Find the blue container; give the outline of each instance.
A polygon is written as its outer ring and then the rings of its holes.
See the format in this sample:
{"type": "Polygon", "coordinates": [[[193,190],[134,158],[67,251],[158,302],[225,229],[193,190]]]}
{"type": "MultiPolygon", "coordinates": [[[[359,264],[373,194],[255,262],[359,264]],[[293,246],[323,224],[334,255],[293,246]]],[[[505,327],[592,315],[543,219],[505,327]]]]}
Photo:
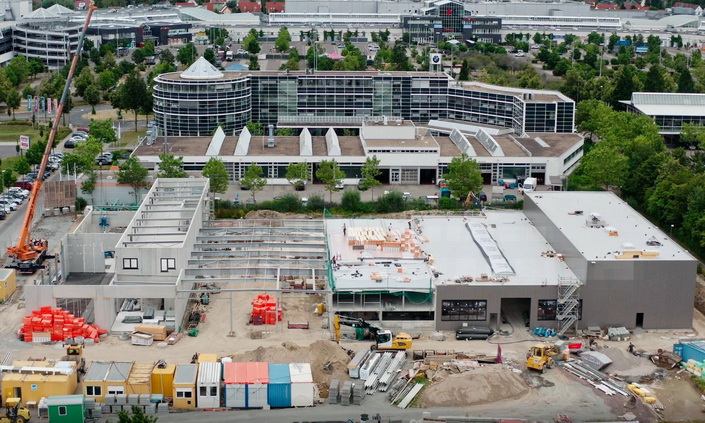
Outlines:
{"type": "Polygon", "coordinates": [[[698,362],[701,362],[705,361],[705,340],[694,340],[692,341],[688,341],[676,344],[674,344],[673,348],[673,352],[679,355],[686,363],[690,358],[698,362]]]}
{"type": "Polygon", "coordinates": [[[269,383],[267,387],[267,393],[268,405],[273,408],[278,408],[291,407],[291,380],[288,364],[275,364],[269,363],[269,383]]]}

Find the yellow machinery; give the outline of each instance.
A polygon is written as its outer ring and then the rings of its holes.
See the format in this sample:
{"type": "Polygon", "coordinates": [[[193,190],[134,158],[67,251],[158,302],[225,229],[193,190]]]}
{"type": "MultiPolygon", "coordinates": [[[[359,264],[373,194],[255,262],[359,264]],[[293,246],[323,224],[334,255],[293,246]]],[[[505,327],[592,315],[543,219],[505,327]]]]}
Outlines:
{"type": "Polygon", "coordinates": [[[356,337],[359,339],[365,339],[369,334],[375,341],[375,345],[372,346],[373,349],[384,350],[409,350],[412,346],[412,339],[410,335],[406,333],[400,333],[395,336],[391,331],[379,328],[370,324],[362,319],[343,315],[335,314],[333,318],[333,327],[335,331],[335,339],[339,344],[341,337],[341,325],[349,326],[356,329],[356,337]]]}
{"type": "Polygon", "coordinates": [[[83,345],[74,343],[66,345],[66,354],[62,360],[65,361],[71,361],[76,362],[76,368],[78,373],[83,374],[85,373],[85,360],[83,357],[83,345]]]}
{"type": "Polygon", "coordinates": [[[532,346],[527,354],[527,361],[526,366],[527,368],[543,372],[545,368],[551,368],[554,363],[553,357],[557,354],[556,348],[554,346],[546,344],[538,344],[533,346],[532,346]]]}
{"type": "Polygon", "coordinates": [[[28,409],[20,405],[20,398],[8,398],[5,403],[5,414],[2,416],[0,416],[0,423],[24,423],[29,422],[30,418],[30,413],[28,409]]]}

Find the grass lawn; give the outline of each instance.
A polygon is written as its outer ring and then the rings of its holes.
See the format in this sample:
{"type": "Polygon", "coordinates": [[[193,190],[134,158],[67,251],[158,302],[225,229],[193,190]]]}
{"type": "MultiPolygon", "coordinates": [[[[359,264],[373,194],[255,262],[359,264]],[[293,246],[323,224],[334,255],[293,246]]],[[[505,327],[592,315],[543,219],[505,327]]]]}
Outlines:
{"type": "Polygon", "coordinates": [[[139,137],[145,136],[146,132],[144,129],[139,131],[122,131],[121,135],[121,139],[112,146],[117,147],[122,147],[120,148],[129,147],[136,147],[138,142],[139,137]]]}
{"type": "Polygon", "coordinates": [[[13,171],[14,172],[15,163],[19,160],[20,156],[13,156],[9,157],[6,157],[2,158],[2,162],[0,165],[0,171],[4,171],[5,169],[9,169],[13,171]]]}
{"type": "MultiPolygon", "coordinates": [[[[0,123],[0,142],[18,142],[20,135],[25,135],[30,137],[30,143],[41,139],[39,129],[33,129],[31,123],[25,124],[21,120],[16,122],[0,123]]],[[[70,133],[70,129],[66,127],[60,127],[57,136],[57,140],[61,140],[70,133]]],[[[44,140],[48,135],[49,130],[45,128],[44,133],[44,140]]]]}

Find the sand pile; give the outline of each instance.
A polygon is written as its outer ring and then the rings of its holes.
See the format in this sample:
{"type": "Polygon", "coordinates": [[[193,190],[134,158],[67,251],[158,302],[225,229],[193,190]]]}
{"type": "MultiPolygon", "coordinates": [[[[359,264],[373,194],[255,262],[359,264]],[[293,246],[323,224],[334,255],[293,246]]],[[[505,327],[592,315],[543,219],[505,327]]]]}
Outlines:
{"type": "Polygon", "coordinates": [[[295,344],[286,342],[280,347],[260,347],[254,350],[233,356],[233,361],[261,361],[277,363],[307,362],[311,364],[314,382],[317,384],[321,398],[327,398],[329,385],[332,378],[343,380],[347,379],[347,365],[350,360],[345,350],[333,341],[319,340],[306,347],[299,346],[295,344]]]}
{"type": "Polygon", "coordinates": [[[488,365],[456,374],[444,375],[440,372],[433,376],[434,382],[423,391],[421,402],[421,406],[426,407],[451,406],[467,406],[484,403],[489,403],[518,397],[527,393],[529,389],[521,375],[501,365],[488,365]]]}
{"type": "Polygon", "coordinates": [[[619,347],[608,347],[598,350],[614,361],[603,369],[604,373],[617,374],[624,376],[642,376],[650,374],[658,368],[646,357],[638,357],[633,355],[624,349],[619,347]]]}

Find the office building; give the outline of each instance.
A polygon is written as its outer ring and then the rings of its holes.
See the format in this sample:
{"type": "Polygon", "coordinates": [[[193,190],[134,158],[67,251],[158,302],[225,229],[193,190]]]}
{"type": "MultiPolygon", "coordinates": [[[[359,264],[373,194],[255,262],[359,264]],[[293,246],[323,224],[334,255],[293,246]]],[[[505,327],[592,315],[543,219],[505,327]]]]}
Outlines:
{"type": "Polygon", "coordinates": [[[219,71],[201,57],[185,72],[163,74],[155,77],[154,96],[155,121],[160,133],[169,136],[210,136],[219,125],[229,135],[239,132],[248,121],[258,122],[266,126],[298,123],[303,126],[318,122],[322,125],[358,124],[372,117],[398,118],[423,123],[436,119],[447,119],[466,123],[508,128],[520,135],[529,132],[573,133],[574,129],[574,101],[557,91],[533,90],[501,87],[475,82],[458,83],[444,73],[359,71],[304,72],[262,71],[237,73],[219,71]]]}
{"type": "Polygon", "coordinates": [[[71,22],[66,15],[58,13],[56,8],[52,10],[40,8],[25,16],[14,26],[12,37],[14,54],[41,60],[50,69],[58,69],[69,63],[71,56],[76,50],[82,25],[78,23],[71,22]]]}
{"type": "Polygon", "coordinates": [[[679,136],[684,124],[705,125],[705,94],[675,93],[659,93],[633,92],[631,100],[623,101],[628,111],[645,115],[651,117],[658,126],[661,134],[667,137],[679,136]]]}
{"type": "Polygon", "coordinates": [[[465,8],[463,3],[451,0],[440,0],[433,2],[429,2],[428,6],[422,9],[422,14],[401,16],[404,33],[408,35],[409,43],[430,44],[446,39],[453,39],[473,41],[488,43],[497,43],[501,42],[502,19],[498,17],[473,16],[465,8]]]}

